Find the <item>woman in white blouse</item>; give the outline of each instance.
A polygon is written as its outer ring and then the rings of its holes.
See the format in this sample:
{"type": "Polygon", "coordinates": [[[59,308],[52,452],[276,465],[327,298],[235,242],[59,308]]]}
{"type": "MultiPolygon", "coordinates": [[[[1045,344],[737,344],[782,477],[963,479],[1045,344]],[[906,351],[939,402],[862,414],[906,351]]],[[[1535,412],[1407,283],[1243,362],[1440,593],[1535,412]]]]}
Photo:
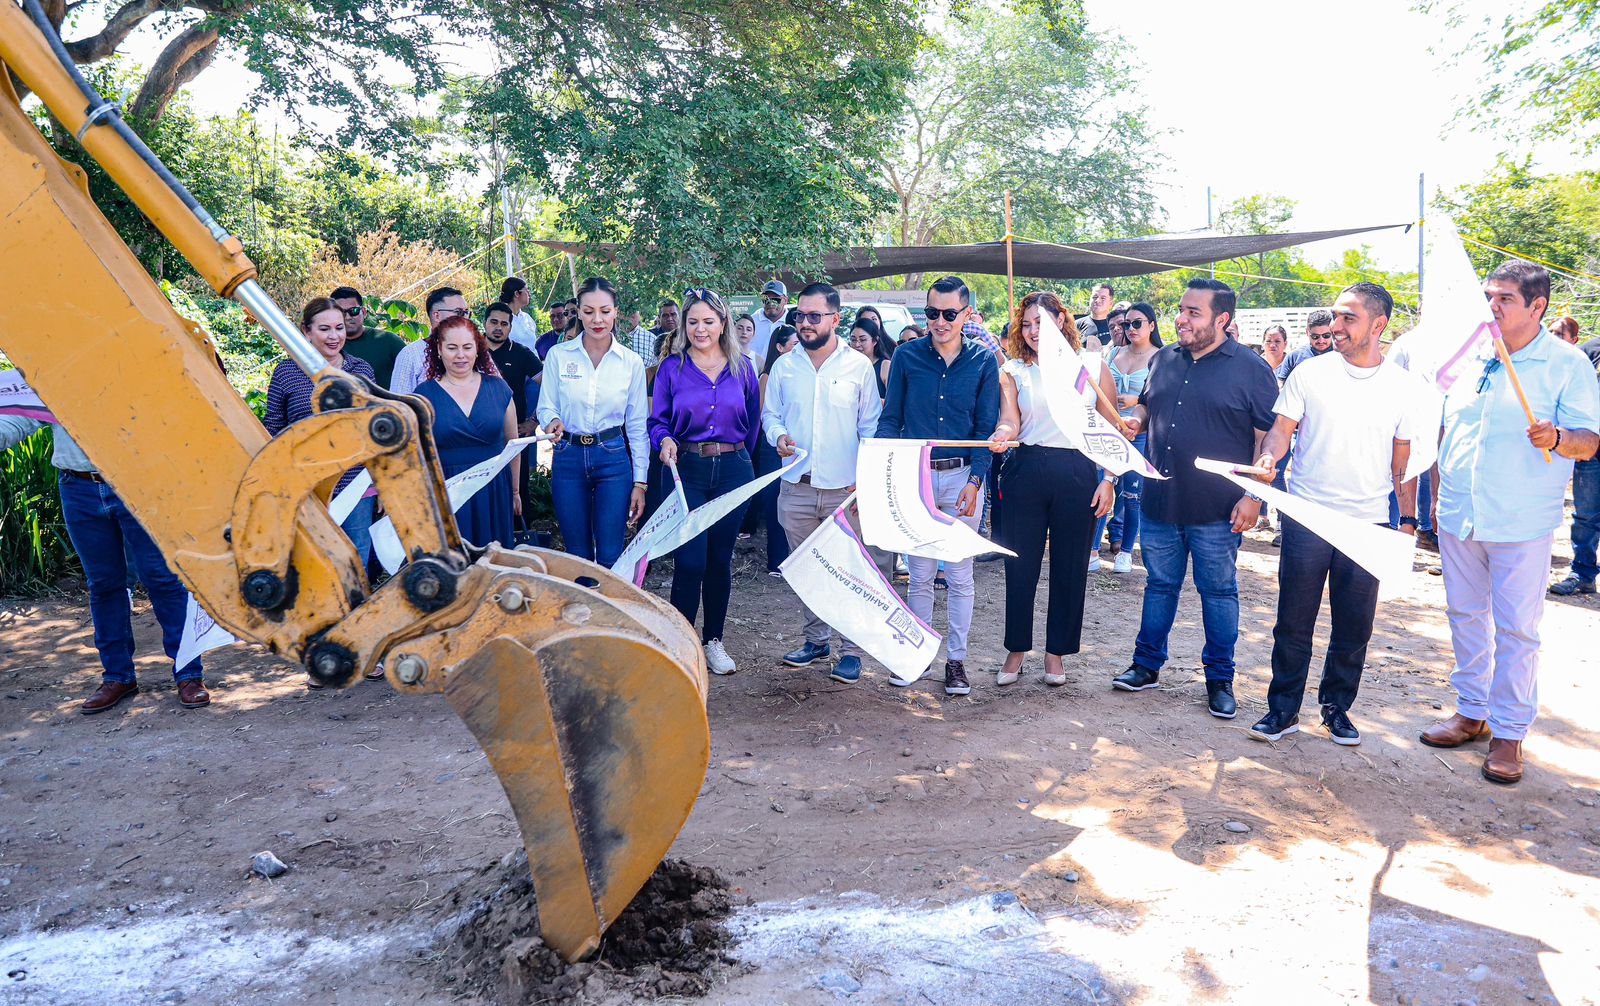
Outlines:
{"type": "Polygon", "coordinates": [[[552,347],[546,357],[537,416],[544,432],[556,435],[551,478],[554,509],[567,553],[610,567],[623,552],[627,525],[637,521],[644,508],[649,449],[646,427],[649,414],[644,360],[614,337],[618,314],[616,290],[605,278],[589,278],[578,291],[578,314],[581,336],[552,347]]]}
{"type": "MultiPolygon", "coordinates": [[[[1005,441],[1021,441],[999,471],[998,486],[1005,505],[1001,542],[1017,553],[1005,560],[1006,584],[1005,647],[1009,653],[996,679],[997,686],[1014,683],[1020,676],[1024,657],[1033,647],[1034,608],[1047,534],[1051,556],[1046,627],[1045,684],[1064,685],[1063,656],[1079,651],[1088,570],[1082,558],[1089,546],[1098,516],[1108,513],[1114,501],[1115,476],[1101,477],[1097,466],[1076,449],[1054,421],[1045,403],[1038,361],[1041,310],[1049,312],[1074,349],[1082,352],[1078,329],[1056,295],[1034,291],[1021,299],[1011,323],[1006,349],[1009,359],[1001,369],[1001,408],[991,450],[1003,454],[1005,441]]],[[[1096,354],[1084,355],[1085,364],[1110,400],[1115,400],[1115,384],[1096,354]]],[[[1092,387],[1079,392],[1067,389],[1081,408],[1096,408],[1112,423],[1118,422],[1116,412],[1099,403],[1092,387]]]]}

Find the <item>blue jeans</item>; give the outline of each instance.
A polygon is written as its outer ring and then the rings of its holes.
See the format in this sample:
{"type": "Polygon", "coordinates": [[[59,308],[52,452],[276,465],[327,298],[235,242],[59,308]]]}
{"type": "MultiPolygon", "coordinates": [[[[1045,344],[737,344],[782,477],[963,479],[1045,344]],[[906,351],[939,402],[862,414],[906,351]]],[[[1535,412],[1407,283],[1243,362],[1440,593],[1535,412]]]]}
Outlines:
{"type": "Polygon", "coordinates": [[[554,449],[551,478],[553,504],[566,552],[609,568],[623,552],[628,512],[633,486],[633,467],[624,436],[619,435],[610,441],[584,446],[564,440],[558,441],[554,449]]]}
{"type": "MultiPolygon", "coordinates": [[[[162,628],[164,649],[169,658],[177,655],[187,614],[188,591],[167,566],[160,550],[109,485],[63,475],[58,480],[67,532],[84,568],[89,592],[95,644],[103,667],[104,682],[132,685],[136,680],[133,658],[135,649],[131,617],[131,595],[127,587],[128,557],[133,561],[162,628]]],[[[199,657],[173,673],[177,681],[198,680],[203,676],[199,657]]]]}
{"type": "MultiPolygon", "coordinates": [[[[736,539],[747,503],[728,514],[710,528],[675,551],[670,600],[692,627],[703,597],[705,613],[701,642],[723,639],[732,582],[732,560],[736,539]]],[[[679,456],[678,471],[683,483],[685,499],[691,510],[751,482],[755,476],[748,452],[743,450],[707,458],[686,451],[679,456]]],[[[671,494],[671,470],[663,473],[662,493],[671,494]]]]}
{"type": "MultiPolygon", "coordinates": [[[[1432,531],[1432,502],[1431,469],[1422,472],[1418,477],[1417,500],[1416,504],[1417,510],[1416,516],[1419,522],[1419,530],[1432,531]]],[[[1388,526],[1393,529],[1398,529],[1399,525],[1400,513],[1397,495],[1392,490],[1389,496],[1389,517],[1388,526]]]]}
{"type": "MultiPolygon", "coordinates": [[[[1110,541],[1114,551],[1131,552],[1137,543],[1140,529],[1143,476],[1132,471],[1120,477],[1114,509],[1109,517],[1110,541]]],[[[1147,435],[1140,433],[1132,442],[1132,446],[1142,454],[1146,451],[1147,435]]]]}
{"type": "Polygon", "coordinates": [[[1575,510],[1571,534],[1574,557],[1570,568],[1572,574],[1589,581],[1596,580],[1597,573],[1597,546],[1600,542],[1600,459],[1592,459],[1575,464],[1572,486],[1575,510]]]}
{"type": "Polygon", "coordinates": [[[1207,681],[1232,681],[1234,674],[1234,651],[1239,631],[1239,606],[1236,569],[1236,557],[1242,536],[1233,532],[1230,521],[1188,525],[1174,525],[1146,518],[1143,524],[1141,544],[1147,576],[1140,627],[1132,663],[1153,671],[1159,671],[1168,658],[1167,641],[1177,613],[1179,595],[1189,562],[1193,558],[1193,580],[1201,598],[1205,643],[1201,654],[1207,681]]]}
{"type": "Polygon", "coordinates": [[[340,526],[354,546],[361,561],[363,570],[367,568],[371,551],[371,538],[370,529],[373,522],[376,508],[377,496],[370,496],[360,499],[340,526]]]}

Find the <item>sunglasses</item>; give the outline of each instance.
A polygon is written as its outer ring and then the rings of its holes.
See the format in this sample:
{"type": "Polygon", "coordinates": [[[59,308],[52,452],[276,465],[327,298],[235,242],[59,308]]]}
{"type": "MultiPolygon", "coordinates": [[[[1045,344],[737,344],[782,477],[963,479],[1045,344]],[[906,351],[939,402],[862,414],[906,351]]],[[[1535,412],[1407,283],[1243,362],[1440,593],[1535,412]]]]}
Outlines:
{"type": "Polygon", "coordinates": [[[343,313],[348,317],[359,317],[365,310],[364,305],[357,305],[349,308],[343,309],[343,313]]]}
{"type": "Polygon", "coordinates": [[[1333,337],[1331,333],[1324,333],[1320,334],[1313,334],[1309,336],[1311,341],[1324,341],[1331,340],[1333,337]]]}
{"type": "Polygon", "coordinates": [[[1501,361],[1497,358],[1493,358],[1487,361],[1479,382],[1477,386],[1477,391],[1480,395],[1486,392],[1491,388],[1491,377],[1500,367],[1501,361]]]}
{"type": "Polygon", "coordinates": [[[1122,323],[1124,327],[1135,330],[1140,330],[1145,326],[1146,322],[1142,319],[1127,320],[1122,323]]]}
{"type": "Polygon", "coordinates": [[[968,307],[944,309],[925,308],[923,313],[926,319],[930,322],[940,319],[950,322],[954,322],[963,313],[967,311],[968,307]]]}
{"type": "Polygon", "coordinates": [[[776,296],[764,296],[762,299],[764,303],[771,304],[780,304],[785,303],[783,299],[776,296]]]}
{"type": "Polygon", "coordinates": [[[817,312],[795,311],[794,318],[794,322],[810,325],[816,325],[820,324],[827,318],[835,315],[838,313],[833,311],[823,312],[817,312]]]}
{"type": "Polygon", "coordinates": [[[683,292],[682,299],[687,303],[690,299],[710,302],[715,295],[707,288],[699,287],[701,288],[688,288],[683,292]]]}

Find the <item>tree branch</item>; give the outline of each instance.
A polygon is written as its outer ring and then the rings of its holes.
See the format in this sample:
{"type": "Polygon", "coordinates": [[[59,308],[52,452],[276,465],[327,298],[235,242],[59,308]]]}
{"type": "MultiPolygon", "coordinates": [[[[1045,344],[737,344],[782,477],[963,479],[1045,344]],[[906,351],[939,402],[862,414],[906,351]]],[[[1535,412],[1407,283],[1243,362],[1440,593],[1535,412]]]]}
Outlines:
{"type": "Polygon", "coordinates": [[[66,43],[67,51],[74,61],[80,64],[96,62],[112,55],[131,33],[150,17],[159,13],[175,11],[185,6],[183,0],[130,0],[116,11],[99,34],[66,43]]]}
{"type": "Polygon", "coordinates": [[[156,59],[129,108],[129,116],[137,120],[152,123],[160,119],[176,92],[206,68],[215,56],[221,28],[212,17],[185,30],[171,40],[156,59]]]}

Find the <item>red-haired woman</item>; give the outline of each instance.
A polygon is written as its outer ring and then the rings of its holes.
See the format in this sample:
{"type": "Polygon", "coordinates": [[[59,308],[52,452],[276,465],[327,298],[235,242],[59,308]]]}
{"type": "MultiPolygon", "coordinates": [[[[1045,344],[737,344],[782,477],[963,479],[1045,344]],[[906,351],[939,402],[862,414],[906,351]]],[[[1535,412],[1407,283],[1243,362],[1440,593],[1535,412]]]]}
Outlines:
{"type": "MultiPolygon", "coordinates": [[[[434,409],[434,435],[445,477],[451,477],[499,454],[518,431],[511,389],[494,367],[484,335],[469,317],[450,317],[439,324],[427,338],[426,379],[413,392],[427,399],[434,409]]],[[[513,540],[514,515],[521,512],[521,500],[515,488],[520,482],[520,455],[456,511],[456,519],[462,538],[476,545],[498,542],[509,547],[513,540]]]]}

